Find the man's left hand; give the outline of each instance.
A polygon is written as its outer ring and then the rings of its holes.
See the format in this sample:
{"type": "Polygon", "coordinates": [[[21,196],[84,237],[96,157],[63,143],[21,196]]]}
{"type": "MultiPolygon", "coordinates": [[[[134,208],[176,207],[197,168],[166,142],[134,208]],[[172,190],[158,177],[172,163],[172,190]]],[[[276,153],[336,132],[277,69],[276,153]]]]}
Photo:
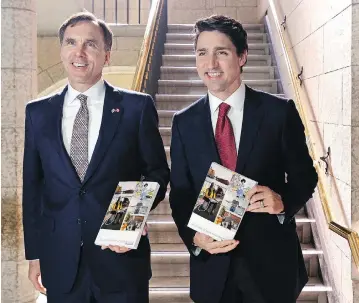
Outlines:
{"type": "Polygon", "coordinates": [[[284,211],[284,205],[281,196],[273,191],[269,187],[257,185],[253,188],[247,192],[246,197],[249,201],[249,205],[247,211],[261,213],[279,214],[284,211]]]}
{"type": "MultiPolygon", "coordinates": [[[[106,246],[104,245],[100,247],[102,250],[109,249],[117,253],[125,253],[131,250],[130,248],[118,246],[116,245],[110,245],[106,246]]],[[[148,227],[146,223],[142,233],[142,236],[146,236],[148,232],[148,227]]]]}

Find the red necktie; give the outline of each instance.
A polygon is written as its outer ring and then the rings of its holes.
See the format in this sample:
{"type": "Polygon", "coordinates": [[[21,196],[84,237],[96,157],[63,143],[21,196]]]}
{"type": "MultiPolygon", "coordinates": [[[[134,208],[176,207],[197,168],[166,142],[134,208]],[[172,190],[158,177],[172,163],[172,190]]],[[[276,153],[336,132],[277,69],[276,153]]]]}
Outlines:
{"type": "Polygon", "coordinates": [[[233,171],[235,171],[237,159],[237,155],[235,139],[232,126],[230,120],[227,115],[227,114],[231,106],[223,102],[219,107],[219,113],[216,128],[215,138],[218,150],[222,165],[233,171]]]}

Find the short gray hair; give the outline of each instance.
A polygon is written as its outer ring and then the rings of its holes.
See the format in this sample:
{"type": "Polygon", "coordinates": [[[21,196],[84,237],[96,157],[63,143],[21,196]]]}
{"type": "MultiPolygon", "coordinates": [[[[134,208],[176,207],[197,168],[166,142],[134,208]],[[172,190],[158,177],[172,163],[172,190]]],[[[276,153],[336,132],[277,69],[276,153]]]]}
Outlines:
{"type": "Polygon", "coordinates": [[[109,27],[103,20],[96,18],[96,16],[91,13],[87,12],[81,12],[73,15],[68,18],[60,27],[58,32],[60,41],[61,46],[62,45],[65,31],[67,27],[76,25],[77,23],[85,21],[90,22],[94,22],[99,25],[102,30],[104,39],[105,46],[105,50],[107,51],[111,51],[112,46],[113,34],[110,28],[109,27]]]}

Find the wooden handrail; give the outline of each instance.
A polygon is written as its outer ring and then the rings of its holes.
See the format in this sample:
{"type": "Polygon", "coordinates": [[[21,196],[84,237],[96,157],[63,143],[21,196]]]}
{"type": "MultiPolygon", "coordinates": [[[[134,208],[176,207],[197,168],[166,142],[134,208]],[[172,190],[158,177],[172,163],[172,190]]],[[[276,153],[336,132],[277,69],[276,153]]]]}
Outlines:
{"type": "MultiPolygon", "coordinates": [[[[297,74],[299,74],[293,52],[289,52],[287,38],[282,29],[278,16],[276,7],[273,0],[269,0],[269,6],[273,15],[276,29],[280,37],[280,41],[283,51],[284,56],[294,90],[296,99],[295,101],[302,120],[305,127],[309,150],[313,159],[320,159],[324,150],[319,132],[315,129],[309,129],[308,120],[305,113],[309,102],[305,92],[298,83],[297,74]],[[318,147],[315,143],[322,145],[318,147]]],[[[317,187],[326,220],[330,229],[347,240],[351,250],[353,259],[356,265],[357,269],[359,269],[359,236],[357,232],[337,222],[334,215],[329,202],[329,197],[325,180],[325,174],[320,166],[318,161],[315,161],[315,166],[319,178],[317,187]]]]}
{"type": "Polygon", "coordinates": [[[154,38],[157,33],[155,29],[160,16],[163,5],[165,0],[153,0],[151,6],[149,14],[148,21],[145,32],[143,41],[140,52],[132,85],[132,90],[141,91],[145,78],[146,66],[151,56],[151,51],[153,43],[154,38]]]}

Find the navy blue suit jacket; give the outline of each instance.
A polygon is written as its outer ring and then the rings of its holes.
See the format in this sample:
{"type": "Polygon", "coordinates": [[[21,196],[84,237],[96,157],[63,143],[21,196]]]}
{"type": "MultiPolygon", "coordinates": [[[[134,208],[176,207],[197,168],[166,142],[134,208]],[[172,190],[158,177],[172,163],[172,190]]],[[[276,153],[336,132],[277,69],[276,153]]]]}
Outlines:
{"type": "Polygon", "coordinates": [[[285,208],[285,221],[282,226],[279,222],[277,216],[264,213],[246,213],[235,238],[241,241],[235,251],[226,254],[210,255],[203,250],[198,256],[194,256],[192,243],[195,232],[186,226],[211,163],[214,162],[221,163],[216,146],[211,119],[208,97],[203,98],[175,115],[172,128],[171,159],[171,183],[170,202],[173,216],[181,237],[191,253],[191,297],[196,303],[219,302],[227,277],[231,256],[235,254],[245,259],[254,278],[267,302],[284,303],[293,302],[307,280],[303,259],[293,217],[304,205],[311,196],[317,183],[317,175],[307,149],[303,125],[292,100],[287,100],[246,87],[243,119],[236,171],[256,181],[261,185],[267,186],[282,196],[285,208]]]}
{"type": "Polygon", "coordinates": [[[147,237],[142,237],[138,249],[124,254],[118,254],[107,249],[103,251],[94,242],[118,181],[137,181],[143,176],[145,180],[156,181],[160,184],[160,189],[154,204],[154,207],[164,198],[169,178],[169,171],[163,144],[158,128],[158,117],[152,98],[147,95],[115,88],[106,83],[106,89],[102,121],[97,142],[83,182],[81,183],[63,143],[62,132],[62,117],[64,98],[67,88],[60,93],[28,104],[26,108],[24,163],[23,170],[23,218],[26,259],[40,259],[43,285],[54,292],[66,292],[70,290],[76,277],[82,241],[83,241],[83,255],[90,267],[93,278],[98,286],[104,291],[119,291],[131,286],[147,282],[151,275],[150,262],[150,245],[147,237]],[[111,112],[118,108],[120,112],[111,112]]]}

